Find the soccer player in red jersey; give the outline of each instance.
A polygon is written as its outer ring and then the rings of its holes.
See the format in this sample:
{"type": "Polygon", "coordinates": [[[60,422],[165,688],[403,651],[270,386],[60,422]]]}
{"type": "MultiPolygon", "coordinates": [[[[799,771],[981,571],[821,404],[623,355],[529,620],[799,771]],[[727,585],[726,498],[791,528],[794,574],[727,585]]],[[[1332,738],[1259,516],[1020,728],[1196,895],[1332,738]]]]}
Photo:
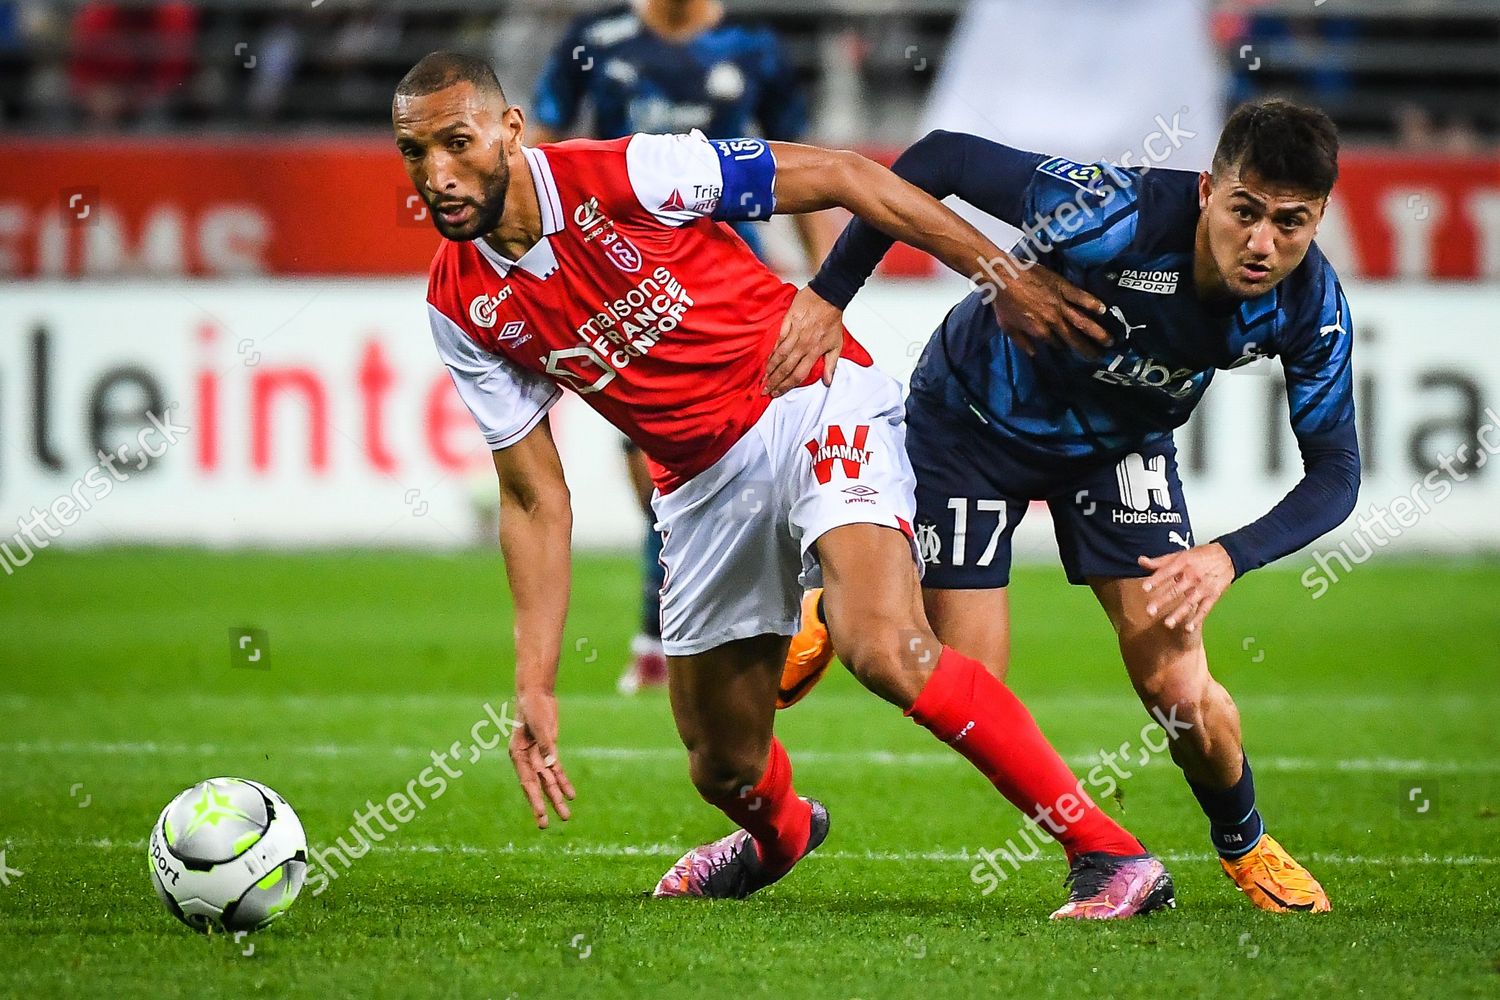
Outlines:
{"type": "MultiPolygon", "coordinates": [[[[799,291],[769,273],[724,221],[841,207],[964,273],[1002,252],[932,198],[857,154],[751,139],[707,139],[698,133],[524,146],[525,119],[482,60],[436,52],[419,62],[398,86],[393,104],[394,136],[409,175],[445,239],[431,266],[427,305],[438,351],[493,451],[501,495],[501,544],[515,609],[517,727],[509,751],[539,828],[548,826],[548,807],[566,821],[575,792],[561,762],[555,681],[569,596],[571,500],[545,414],[568,387],[642,448],[653,464],[657,526],[664,536],[663,643],[669,659],[671,705],[697,790],[741,829],[689,852],[658,882],[656,896],[743,897],[778,880],[828,835],[828,810],[793,790],[791,761],[771,731],[782,667],[804,586],[823,581],[825,612],[837,647],[859,681],[972,761],[1017,808],[1044,821],[1085,877],[1056,916],[1104,918],[1134,915],[1172,903],[1172,880],[1160,862],[1092,802],[1012,693],[978,662],[938,643],[924,616],[912,529],[914,480],[905,452],[900,389],[851,337],[823,354],[814,336],[782,322],[799,291]]],[[[1097,300],[1038,267],[1006,287],[994,307],[1016,336],[1086,345],[1106,337],[1087,314],[1101,310],[1097,300]]]]}

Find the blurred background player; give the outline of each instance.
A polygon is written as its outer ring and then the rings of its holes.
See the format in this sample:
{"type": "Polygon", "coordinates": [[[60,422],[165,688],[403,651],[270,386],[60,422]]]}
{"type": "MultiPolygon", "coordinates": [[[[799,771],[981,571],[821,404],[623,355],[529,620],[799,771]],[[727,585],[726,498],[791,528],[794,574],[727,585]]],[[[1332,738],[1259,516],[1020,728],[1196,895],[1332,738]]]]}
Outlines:
{"type": "MultiPolygon", "coordinates": [[[[960,133],[934,132],[902,155],[894,172],[939,198],[954,194],[1029,234],[1013,254],[1057,270],[1107,303],[1115,342],[1100,355],[1043,346],[1029,353],[1011,343],[984,303],[1010,276],[998,273],[951,310],[918,360],[907,405],[908,449],[917,473],[917,532],[925,543],[924,602],[938,637],[989,665],[1008,663],[1011,537],[1033,500],[1048,503],[1068,580],[1091,586],[1115,630],[1129,678],[1146,708],[1169,730],[1170,750],[1205,813],[1224,870],[1259,909],[1326,912],[1330,903],[1320,884],[1264,831],[1234,700],[1210,674],[1200,626],[1236,578],[1304,547],[1341,524],[1353,511],[1360,481],[1351,360],[1354,327],[1335,270],[1312,241],[1338,173],[1338,132],[1325,114],[1280,100],[1243,105],[1228,119],[1209,172],[1134,169],[1029,153],[960,133]],[[1292,428],[1306,469],[1303,478],[1269,514],[1205,544],[1194,544],[1171,435],[1196,408],[1217,370],[1241,367],[1269,357],[1282,361],[1292,428]]],[[[810,285],[825,300],[827,337],[841,336],[841,313],[893,241],[869,225],[853,223],[810,285]]],[[[781,686],[783,703],[804,695],[827,662],[826,632],[813,620],[800,636],[781,686]]]]}
{"type": "MultiPolygon", "coordinates": [[[[778,141],[802,141],[807,131],[807,100],[775,34],[767,26],[729,16],[719,0],[640,0],[576,18],[553,50],[536,88],[527,140],[535,145],[579,134],[608,139],[639,133],[682,133],[697,129],[711,138],[756,135],[778,141]]],[[[630,441],[623,441],[629,475],[645,517],[640,630],[632,641],[631,660],[618,682],[622,694],[667,683],[660,636],[661,541],[650,510],[651,476],[645,456],[630,441]]],[[[816,268],[837,232],[827,212],[792,216],[808,271],[816,268]]],[[[769,264],[763,222],[737,220],[732,227],[759,257],[769,264]]]]}

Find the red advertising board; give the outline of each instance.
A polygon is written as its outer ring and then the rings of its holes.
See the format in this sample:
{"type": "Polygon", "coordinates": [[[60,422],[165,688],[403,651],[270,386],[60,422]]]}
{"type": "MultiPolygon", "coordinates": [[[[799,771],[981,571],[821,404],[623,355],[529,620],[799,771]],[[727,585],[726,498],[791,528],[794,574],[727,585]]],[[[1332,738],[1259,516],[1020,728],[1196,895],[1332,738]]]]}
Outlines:
{"type": "MultiPolygon", "coordinates": [[[[224,276],[261,274],[289,276],[386,275],[424,272],[439,238],[411,189],[393,147],[382,138],[317,141],[241,137],[232,139],[74,140],[7,139],[0,149],[0,277],[224,276]]],[[[1448,157],[1349,152],[1343,158],[1341,179],[1320,242],[1348,276],[1459,279],[1500,278],[1500,156],[1448,157]]],[[[931,274],[934,262],[907,248],[898,248],[886,262],[887,274],[931,274]]]]}
{"type": "Polygon", "coordinates": [[[394,275],[425,271],[440,239],[406,177],[392,143],[379,140],[306,141],[265,138],[83,141],[9,139],[0,144],[0,276],[45,277],[152,275],[394,275]]]}

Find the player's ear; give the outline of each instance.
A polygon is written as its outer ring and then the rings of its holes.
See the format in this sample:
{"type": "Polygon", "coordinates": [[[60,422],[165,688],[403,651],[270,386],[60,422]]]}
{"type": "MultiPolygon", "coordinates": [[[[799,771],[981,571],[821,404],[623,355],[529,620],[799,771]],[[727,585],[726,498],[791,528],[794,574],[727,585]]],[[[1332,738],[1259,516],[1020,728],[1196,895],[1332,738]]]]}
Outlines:
{"type": "Polygon", "coordinates": [[[1199,183],[1199,196],[1200,210],[1205,209],[1213,184],[1211,173],[1207,170],[1200,172],[1199,183]]]}
{"type": "Polygon", "coordinates": [[[502,125],[507,134],[507,144],[513,143],[520,144],[524,141],[525,133],[525,115],[521,108],[515,105],[510,105],[506,109],[502,118],[502,125]]]}
{"type": "Polygon", "coordinates": [[[1331,200],[1331,194],[1318,201],[1316,205],[1314,214],[1312,220],[1314,235],[1316,236],[1317,231],[1321,223],[1325,217],[1327,208],[1331,200]]]}

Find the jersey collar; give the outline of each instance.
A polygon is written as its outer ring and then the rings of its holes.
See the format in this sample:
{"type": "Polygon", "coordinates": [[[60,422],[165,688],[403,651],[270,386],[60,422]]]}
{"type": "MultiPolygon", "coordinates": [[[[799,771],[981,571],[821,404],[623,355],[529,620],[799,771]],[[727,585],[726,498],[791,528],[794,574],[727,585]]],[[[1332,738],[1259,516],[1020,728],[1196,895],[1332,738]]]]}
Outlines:
{"type": "Polygon", "coordinates": [[[543,239],[524,254],[520,260],[513,261],[498,252],[482,237],[474,240],[473,244],[502,277],[507,277],[512,268],[517,266],[543,277],[556,268],[555,257],[545,239],[561,231],[565,221],[554,177],[545,153],[540,148],[522,147],[539,203],[543,239]]]}

